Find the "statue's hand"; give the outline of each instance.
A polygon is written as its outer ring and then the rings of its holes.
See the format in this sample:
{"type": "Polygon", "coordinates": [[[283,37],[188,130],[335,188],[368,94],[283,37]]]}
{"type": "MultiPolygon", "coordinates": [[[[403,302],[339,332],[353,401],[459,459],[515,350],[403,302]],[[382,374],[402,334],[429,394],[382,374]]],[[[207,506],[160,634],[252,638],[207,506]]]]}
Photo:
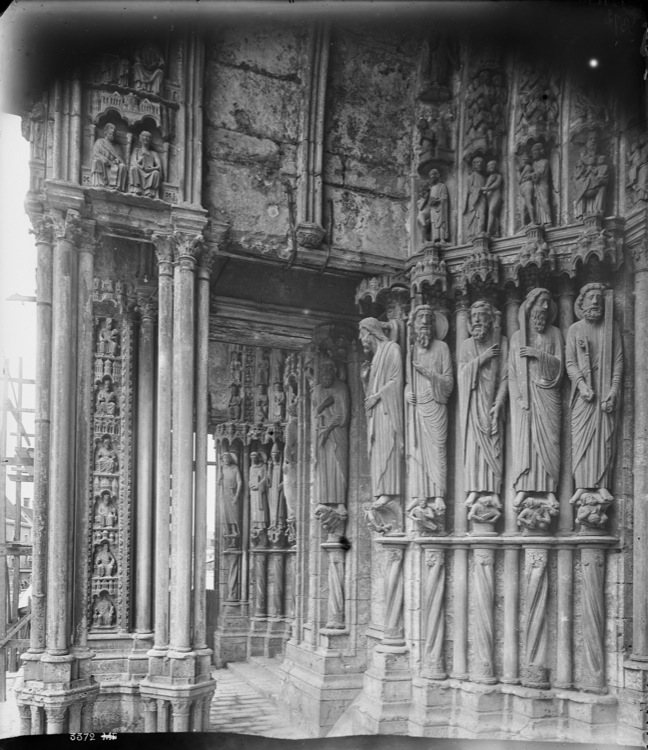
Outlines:
{"type": "Polygon", "coordinates": [[[416,405],[416,397],[412,392],[408,390],[405,394],[406,400],[409,404],[414,405],[416,405]]]}
{"type": "Polygon", "coordinates": [[[516,402],[520,408],[526,411],[530,411],[530,403],[524,404],[520,396],[516,398],[516,402]]]}
{"type": "Polygon", "coordinates": [[[498,344],[494,344],[482,354],[480,356],[480,364],[484,364],[494,357],[498,357],[500,353],[500,347],[498,344]]]}
{"type": "Polygon", "coordinates": [[[579,381],[578,388],[581,395],[585,401],[590,402],[594,399],[594,391],[583,381],[579,381]]]}
{"type": "Polygon", "coordinates": [[[380,399],[380,394],[375,394],[370,396],[365,399],[365,410],[368,412],[377,404],[380,399]]]}
{"type": "Polygon", "coordinates": [[[602,410],[609,413],[615,410],[617,405],[617,395],[615,391],[611,390],[606,398],[601,405],[602,410]]]}
{"type": "Polygon", "coordinates": [[[520,347],[520,356],[527,358],[539,358],[539,352],[536,348],[524,346],[520,347]]]}

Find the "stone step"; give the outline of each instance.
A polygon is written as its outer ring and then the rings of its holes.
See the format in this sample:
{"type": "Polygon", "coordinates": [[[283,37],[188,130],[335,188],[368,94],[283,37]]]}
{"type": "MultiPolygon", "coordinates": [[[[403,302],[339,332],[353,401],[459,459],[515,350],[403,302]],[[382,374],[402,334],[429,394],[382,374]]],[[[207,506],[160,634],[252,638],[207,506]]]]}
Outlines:
{"type": "Polygon", "coordinates": [[[227,669],[270,698],[274,701],[279,702],[282,688],[279,669],[281,661],[272,658],[260,657],[252,657],[246,662],[232,662],[227,665],[227,669]]]}

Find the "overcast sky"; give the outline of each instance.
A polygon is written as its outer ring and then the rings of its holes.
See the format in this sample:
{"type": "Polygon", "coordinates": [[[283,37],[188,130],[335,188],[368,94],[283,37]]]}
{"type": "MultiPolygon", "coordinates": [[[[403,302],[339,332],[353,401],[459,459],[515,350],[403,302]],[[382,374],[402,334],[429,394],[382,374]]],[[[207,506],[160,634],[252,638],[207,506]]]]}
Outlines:
{"type": "Polygon", "coordinates": [[[10,359],[10,368],[12,375],[16,376],[18,358],[23,356],[25,376],[33,378],[35,369],[35,333],[36,305],[32,302],[10,302],[6,299],[15,294],[34,297],[36,256],[34,237],[29,232],[30,224],[24,209],[24,202],[29,185],[29,147],[27,141],[22,137],[19,117],[0,113],[0,349],[0,357],[10,359]]]}

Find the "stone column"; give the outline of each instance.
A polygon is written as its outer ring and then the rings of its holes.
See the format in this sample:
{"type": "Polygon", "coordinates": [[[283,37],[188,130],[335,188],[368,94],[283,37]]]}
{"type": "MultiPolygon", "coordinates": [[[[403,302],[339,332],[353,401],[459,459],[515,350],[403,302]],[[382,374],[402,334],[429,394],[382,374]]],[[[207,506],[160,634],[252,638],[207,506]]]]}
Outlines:
{"type": "MultiPolygon", "coordinates": [[[[455,546],[454,555],[453,604],[454,632],[452,677],[459,679],[466,679],[468,675],[467,655],[468,639],[468,545],[460,544],[455,546]]],[[[455,506],[454,529],[456,535],[465,535],[468,529],[465,505],[463,501],[465,497],[463,474],[463,445],[459,426],[459,408],[455,401],[455,431],[456,441],[454,482],[455,506]]],[[[461,346],[468,336],[468,326],[469,306],[467,297],[463,295],[456,298],[455,309],[455,352],[460,351],[461,346]]]]}
{"type": "Polygon", "coordinates": [[[606,692],[605,681],[605,657],[604,644],[605,622],[604,582],[605,572],[605,549],[593,546],[581,548],[582,602],[581,624],[582,630],[582,656],[581,675],[575,687],[582,690],[600,693],[606,692]]]}
{"type": "Polygon", "coordinates": [[[157,732],[162,733],[169,732],[170,728],[170,719],[169,715],[170,705],[169,701],[164,699],[157,699],[157,732]]]}
{"type": "MultiPolygon", "coordinates": [[[[518,288],[509,284],[506,288],[505,316],[506,322],[506,335],[510,344],[512,335],[519,329],[518,315],[521,302],[521,296],[518,288]]],[[[513,501],[515,497],[515,491],[510,482],[503,485],[503,497],[505,529],[504,534],[514,534],[518,532],[517,521],[517,514],[513,506],[513,501]]],[[[512,477],[513,454],[514,450],[512,438],[512,431],[511,418],[506,420],[505,431],[505,459],[504,476],[512,477]]],[[[507,551],[511,557],[515,550],[509,549],[507,551]]]]}
{"type": "Polygon", "coordinates": [[[519,665],[518,642],[519,616],[519,559],[520,551],[518,547],[512,544],[508,545],[504,544],[504,606],[503,641],[506,645],[503,651],[503,671],[501,681],[507,683],[519,683],[519,665]]]}
{"type": "MultiPolygon", "coordinates": [[[[51,398],[51,434],[48,539],[47,628],[46,644],[49,656],[60,656],[68,654],[70,645],[71,579],[69,552],[71,542],[72,508],[73,487],[70,459],[73,449],[74,426],[72,418],[71,385],[76,377],[73,356],[73,341],[76,333],[72,328],[74,316],[74,280],[76,260],[73,244],[79,225],[79,213],[70,209],[65,216],[56,216],[56,239],[53,258],[53,299],[51,398]]],[[[48,710],[48,733],[52,733],[52,726],[59,726],[58,719],[51,718],[48,710]]]]}
{"type": "Polygon", "coordinates": [[[45,712],[43,707],[38,705],[31,705],[31,735],[46,734],[45,721],[45,712]]]}
{"type": "Polygon", "coordinates": [[[136,518],[135,603],[135,629],[138,634],[150,634],[152,630],[153,543],[153,478],[154,442],[152,438],[154,433],[155,369],[155,313],[152,299],[153,289],[141,289],[138,295],[138,306],[140,314],[137,385],[137,429],[136,518]]]}
{"type": "Polygon", "coordinates": [[[81,732],[91,732],[93,727],[93,718],[94,702],[91,702],[82,704],[81,713],[81,732]]]}
{"type": "MultiPolygon", "coordinates": [[[[572,546],[562,546],[557,551],[557,631],[556,635],[557,665],[554,686],[569,689],[573,683],[573,568],[574,554],[572,546]]],[[[558,498],[560,503],[558,530],[559,535],[567,535],[573,532],[573,507],[569,502],[574,490],[571,460],[572,451],[571,438],[571,414],[570,399],[571,385],[566,377],[562,386],[562,413],[561,442],[563,459],[561,463],[558,498]]],[[[574,280],[562,275],[559,287],[559,325],[564,340],[571,324],[575,321],[574,306],[576,291],[574,280]]]]}
{"type": "Polygon", "coordinates": [[[558,548],[557,553],[557,620],[556,639],[557,659],[556,674],[552,686],[567,689],[572,687],[573,675],[573,644],[572,640],[573,628],[573,546],[558,548]]]}
{"type": "Polygon", "coordinates": [[[45,706],[46,718],[46,734],[63,734],[65,731],[65,726],[67,715],[67,706],[45,706]]]}
{"type": "Polygon", "coordinates": [[[425,558],[425,566],[423,570],[422,616],[421,631],[423,643],[422,663],[423,675],[432,679],[442,679],[446,677],[443,654],[444,645],[445,619],[444,593],[445,589],[445,549],[425,544],[424,554],[425,558]]]}
{"type": "MultiPolygon", "coordinates": [[[[565,534],[573,532],[573,507],[569,501],[574,492],[574,484],[571,461],[572,450],[571,439],[571,385],[569,379],[564,377],[562,387],[562,422],[560,439],[562,448],[561,454],[563,458],[560,468],[559,490],[557,494],[560,504],[560,512],[558,525],[559,533],[565,534]]],[[[568,329],[575,321],[574,304],[576,296],[576,288],[573,280],[563,275],[560,280],[559,291],[559,325],[564,341],[566,338],[568,329]]],[[[571,556],[571,551],[567,551],[571,556]]]]}
{"type": "Polygon", "coordinates": [[[190,710],[190,705],[189,701],[183,700],[171,700],[172,714],[173,732],[189,732],[190,710]]]}
{"type": "Polygon", "coordinates": [[[169,234],[157,234],[152,237],[155,243],[158,265],[158,332],[156,430],[155,527],[155,545],[157,562],[155,572],[155,632],[154,651],[163,652],[168,647],[169,631],[169,566],[170,534],[171,448],[172,406],[173,319],[173,257],[174,237],[169,234]]]}
{"type": "Polygon", "coordinates": [[[526,547],[525,554],[526,605],[524,634],[524,661],[522,682],[525,686],[544,689],[549,688],[547,654],[548,641],[547,622],[548,579],[548,549],[543,546],[526,547]]]}
{"type": "Polygon", "coordinates": [[[144,711],[144,732],[148,733],[152,733],[156,732],[157,722],[157,700],[152,698],[142,698],[142,703],[144,711]]]}
{"type": "Polygon", "coordinates": [[[405,647],[404,612],[404,591],[403,566],[406,541],[402,540],[395,541],[382,539],[381,541],[385,553],[386,563],[384,578],[384,620],[382,645],[396,647],[405,647]]]}
{"type": "Polygon", "coordinates": [[[20,720],[20,725],[19,734],[22,736],[32,735],[32,710],[30,705],[22,704],[18,704],[18,708],[20,720]]]}
{"type": "Polygon", "coordinates": [[[270,587],[270,592],[268,608],[268,615],[274,618],[280,618],[283,614],[284,581],[285,573],[285,556],[284,552],[274,552],[270,554],[272,569],[272,584],[270,587]]]}
{"type": "Polygon", "coordinates": [[[257,549],[253,550],[254,560],[255,592],[255,602],[254,615],[257,617],[265,617],[267,614],[267,568],[268,556],[266,550],[257,549]]]}
{"type": "MultiPolygon", "coordinates": [[[[328,553],[328,600],[326,628],[336,628],[343,629],[345,625],[345,595],[344,588],[345,566],[345,549],[339,542],[325,542],[320,546],[328,553]]],[[[286,609],[288,615],[288,605],[286,609]]]]}
{"type": "MultiPolygon", "coordinates": [[[[176,234],[176,255],[173,342],[173,452],[172,461],[173,493],[172,536],[173,558],[170,599],[171,614],[170,631],[170,647],[176,652],[187,652],[191,650],[191,616],[193,527],[192,523],[193,511],[194,405],[194,366],[195,344],[194,309],[195,301],[195,258],[201,239],[200,235],[176,234]]],[[[174,717],[174,731],[186,731],[186,729],[177,729],[174,717]]]]}
{"type": "Polygon", "coordinates": [[[491,684],[496,682],[494,671],[494,638],[495,634],[494,613],[494,550],[489,548],[475,548],[474,553],[474,609],[473,632],[474,664],[470,674],[472,681],[491,684]]]}
{"type": "Polygon", "coordinates": [[[633,250],[634,262],[634,306],[635,355],[634,370],[635,374],[634,409],[634,492],[633,519],[633,609],[632,658],[637,661],[648,662],[648,577],[646,573],[648,567],[648,381],[645,375],[648,370],[648,343],[646,332],[648,317],[648,240],[644,238],[642,244],[633,250]]]}
{"type": "Polygon", "coordinates": [[[208,412],[208,357],[209,335],[210,274],[215,257],[208,248],[201,253],[197,276],[197,331],[196,354],[196,453],[195,476],[194,559],[194,599],[193,620],[194,624],[193,643],[195,649],[206,649],[206,559],[207,537],[207,470],[208,412]]]}
{"type": "Polygon", "coordinates": [[[32,614],[29,652],[22,658],[42,653],[45,649],[46,639],[47,539],[49,473],[51,380],[52,366],[52,348],[53,224],[52,217],[46,214],[33,219],[37,250],[37,303],[35,428],[34,470],[32,593],[32,614]]]}

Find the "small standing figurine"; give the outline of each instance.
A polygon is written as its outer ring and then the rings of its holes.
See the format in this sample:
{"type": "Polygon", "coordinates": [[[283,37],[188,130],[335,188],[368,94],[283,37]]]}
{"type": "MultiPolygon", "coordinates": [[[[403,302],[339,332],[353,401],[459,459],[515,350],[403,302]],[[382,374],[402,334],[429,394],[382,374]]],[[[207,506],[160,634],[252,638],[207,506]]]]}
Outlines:
{"type": "Polygon", "coordinates": [[[487,221],[486,232],[491,237],[496,237],[500,235],[500,215],[502,207],[503,183],[503,178],[498,170],[497,161],[491,160],[486,164],[487,176],[485,186],[481,189],[487,200],[487,221]]]}
{"type": "Polygon", "coordinates": [[[418,212],[418,222],[423,229],[424,239],[429,242],[446,242],[449,238],[449,194],[446,185],[440,181],[440,172],[436,169],[431,169],[428,175],[428,187],[422,190],[417,204],[418,212]]]}

